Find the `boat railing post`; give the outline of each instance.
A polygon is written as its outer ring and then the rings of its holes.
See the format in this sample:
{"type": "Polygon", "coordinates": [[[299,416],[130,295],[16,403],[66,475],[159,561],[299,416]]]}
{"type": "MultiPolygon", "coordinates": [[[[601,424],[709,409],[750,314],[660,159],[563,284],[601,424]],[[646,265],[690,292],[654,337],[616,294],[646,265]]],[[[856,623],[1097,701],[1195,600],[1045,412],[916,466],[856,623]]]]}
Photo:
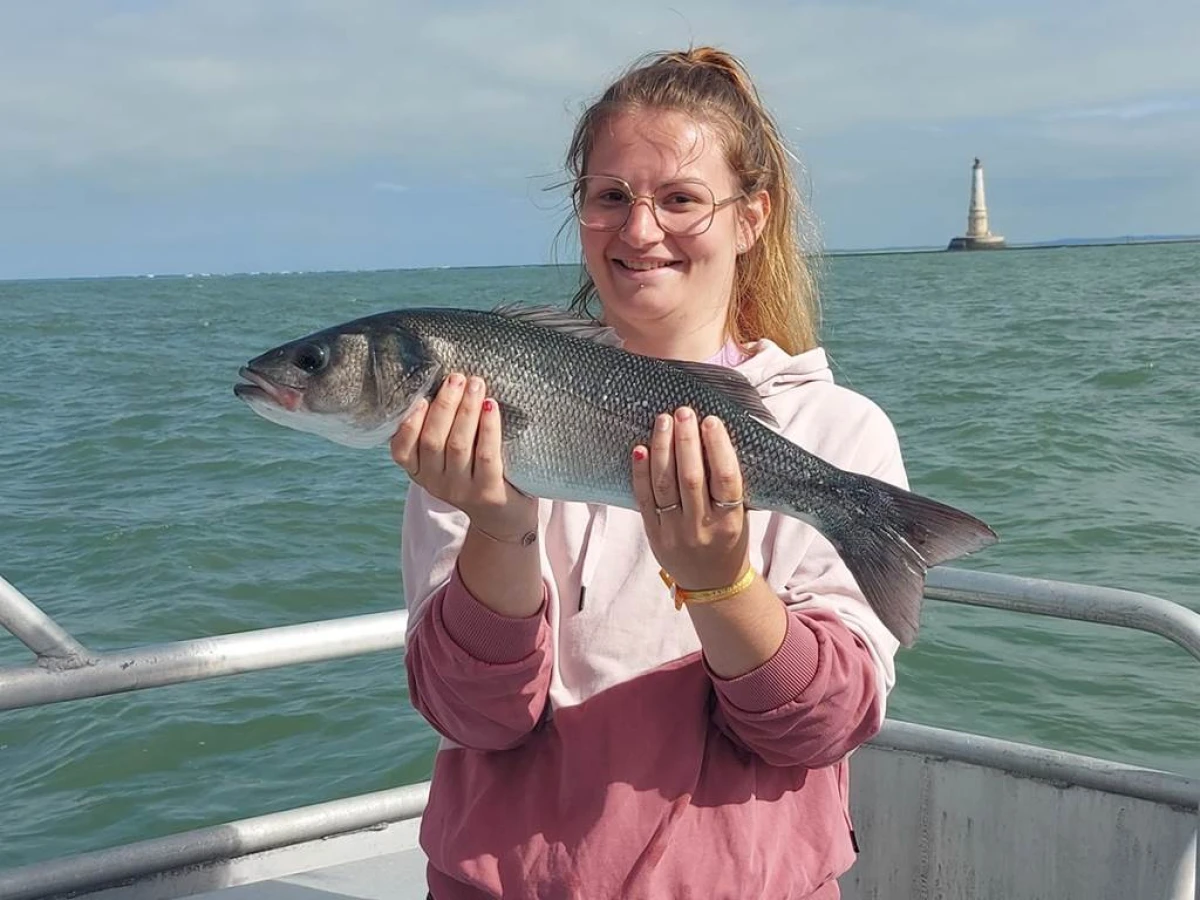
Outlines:
{"type": "Polygon", "coordinates": [[[89,651],[49,616],[5,579],[0,575],[0,624],[34,652],[40,661],[47,659],[78,664],[89,657],[89,651]]]}

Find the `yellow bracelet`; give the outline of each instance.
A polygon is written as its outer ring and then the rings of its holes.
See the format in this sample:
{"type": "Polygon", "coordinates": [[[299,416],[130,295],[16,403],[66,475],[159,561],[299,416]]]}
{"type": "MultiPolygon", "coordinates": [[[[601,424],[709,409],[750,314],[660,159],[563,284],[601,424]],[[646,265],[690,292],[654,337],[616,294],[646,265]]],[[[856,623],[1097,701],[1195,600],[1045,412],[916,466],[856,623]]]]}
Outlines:
{"type": "Polygon", "coordinates": [[[690,590],[679,587],[671,576],[661,569],[659,574],[663,582],[670,590],[677,611],[682,609],[685,602],[699,604],[712,603],[732,597],[748,588],[757,575],[753,567],[748,567],[744,573],[733,583],[725,587],[701,590],[690,590]]]}

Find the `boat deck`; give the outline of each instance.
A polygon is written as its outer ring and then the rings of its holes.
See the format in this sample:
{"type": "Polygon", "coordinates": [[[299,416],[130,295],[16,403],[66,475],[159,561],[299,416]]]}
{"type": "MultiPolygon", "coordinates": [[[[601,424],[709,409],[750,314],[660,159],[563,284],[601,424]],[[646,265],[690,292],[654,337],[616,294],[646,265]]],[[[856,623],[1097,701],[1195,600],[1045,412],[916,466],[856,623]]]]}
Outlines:
{"type": "Polygon", "coordinates": [[[404,843],[407,837],[412,844],[400,850],[360,861],[336,865],[260,882],[195,895],[194,900],[425,900],[425,856],[416,843],[418,819],[404,823],[408,828],[400,830],[398,843],[404,843]]]}

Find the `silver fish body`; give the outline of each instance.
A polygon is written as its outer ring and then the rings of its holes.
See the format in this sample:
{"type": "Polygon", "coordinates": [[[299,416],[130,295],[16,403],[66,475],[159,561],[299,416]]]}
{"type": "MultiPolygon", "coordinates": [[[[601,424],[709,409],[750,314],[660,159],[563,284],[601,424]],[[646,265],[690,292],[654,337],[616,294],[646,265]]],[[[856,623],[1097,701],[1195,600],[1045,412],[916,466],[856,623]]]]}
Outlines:
{"type": "Polygon", "coordinates": [[[610,331],[557,310],[511,308],[492,312],[432,308],[382,313],[319,332],[262,354],[245,366],[235,392],[265,418],[355,447],[385,443],[418,397],[435,395],[445,375],[453,371],[482,377],[502,410],[505,476],[521,491],[547,499],[592,502],[633,508],[631,450],[648,442],[656,415],[683,406],[723,419],[739,457],[748,508],[774,511],[810,522],[832,542],[883,622],[906,647],[916,640],[926,569],[995,541],[992,529],[968,514],[885,483],[832,466],[771,430],[771,416],[748,381],[729,369],[641,356],[621,350],[610,331]]]}

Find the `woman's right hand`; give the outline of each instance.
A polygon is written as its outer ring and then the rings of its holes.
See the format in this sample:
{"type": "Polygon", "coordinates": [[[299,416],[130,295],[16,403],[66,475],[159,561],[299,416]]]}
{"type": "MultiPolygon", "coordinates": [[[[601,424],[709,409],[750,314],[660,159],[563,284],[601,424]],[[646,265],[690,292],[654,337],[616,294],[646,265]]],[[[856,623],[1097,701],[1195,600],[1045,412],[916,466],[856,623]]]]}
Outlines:
{"type": "Polygon", "coordinates": [[[497,402],[486,397],[486,384],[478,377],[465,378],[461,373],[449,373],[432,402],[422,399],[402,422],[390,443],[391,457],[429,494],[463,511],[477,528],[492,536],[506,540],[515,539],[537,526],[537,500],[516,490],[503,476],[501,417],[497,402]]]}

